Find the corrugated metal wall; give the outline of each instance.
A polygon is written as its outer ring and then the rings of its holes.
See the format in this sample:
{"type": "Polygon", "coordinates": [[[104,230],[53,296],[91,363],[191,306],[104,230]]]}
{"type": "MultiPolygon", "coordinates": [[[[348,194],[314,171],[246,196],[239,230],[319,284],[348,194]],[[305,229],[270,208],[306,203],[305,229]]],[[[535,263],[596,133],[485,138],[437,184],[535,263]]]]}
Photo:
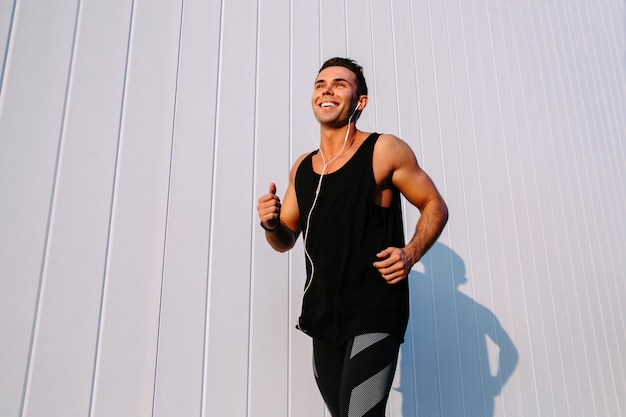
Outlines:
{"type": "MultiPolygon", "coordinates": [[[[0,101],[0,416],[254,416],[318,417],[326,414],[311,375],[310,340],[293,328],[305,276],[301,243],[288,255],[274,253],[266,244],[255,213],[256,200],[273,180],[284,193],[290,164],[301,154],[317,147],[317,129],[308,104],[313,82],[321,61],[335,55],[355,57],[366,69],[371,101],[358,125],[363,129],[397,134],[409,143],[448,201],[452,218],[440,241],[411,274],[412,315],[389,405],[389,416],[585,416],[626,416],[626,267],[624,259],[626,195],[626,12],[624,0],[512,1],[480,0],[411,1],[165,0],[0,0],[0,42],[3,46],[0,101]]],[[[411,233],[419,213],[407,206],[407,233],[411,233]]]]}

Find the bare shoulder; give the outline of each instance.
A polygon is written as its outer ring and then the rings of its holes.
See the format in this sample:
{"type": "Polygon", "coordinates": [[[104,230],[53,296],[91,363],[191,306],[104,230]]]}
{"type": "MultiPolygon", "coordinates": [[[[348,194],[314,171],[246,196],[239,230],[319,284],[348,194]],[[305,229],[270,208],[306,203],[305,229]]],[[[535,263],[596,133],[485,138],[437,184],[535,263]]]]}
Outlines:
{"type": "Polygon", "coordinates": [[[298,169],[303,160],[309,155],[310,155],[310,151],[309,153],[305,153],[298,157],[292,166],[292,167],[290,171],[290,180],[291,182],[295,181],[295,176],[298,169]]]}
{"type": "Polygon", "coordinates": [[[297,169],[302,161],[308,156],[312,153],[310,151],[299,156],[296,160],[293,165],[293,169],[297,169]]]}
{"type": "Polygon", "coordinates": [[[403,140],[396,136],[391,134],[380,134],[380,135],[377,141],[377,146],[383,146],[385,147],[390,146],[400,146],[404,145],[408,146],[403,140]]]}
{"type": "Polygon", "coordinates": [[[306,153],[297,158],[291,168],[289,176],[289,182],[284,197],[281,202],[280,217],[281,223],[289,229],[297,237],[300,232],[300,217],[295,186],[295,179],[297,171],[301,163],[310,153],[306,153]]]}
{"type": "Polygon", "coordinates": [[[413,166],[417,167],[417,161],[414,153],[410,146],[403,140],[391,134],[381,134],[376,143],[374,151],[375,164],[385,168],[391,171],[393,171],[404,166],[413,166]]]}

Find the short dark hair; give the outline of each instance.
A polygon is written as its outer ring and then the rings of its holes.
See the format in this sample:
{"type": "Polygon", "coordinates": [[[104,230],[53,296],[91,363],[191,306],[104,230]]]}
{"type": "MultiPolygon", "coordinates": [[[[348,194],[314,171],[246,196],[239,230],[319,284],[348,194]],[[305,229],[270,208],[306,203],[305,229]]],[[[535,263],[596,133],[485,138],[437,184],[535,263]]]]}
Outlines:
{"type": "Polygon", "coordinates": [[[368,90],[365,78],[363,74],[363,68],[355,61],[351,59],[347,58],[337,57],[333,57],[324,62],[320,69],[319,68],[318,74],[327,67],[338,66],[346,68],[354,73],[356,81],[357,86],[357,90],[356,92],[358,96],[364,95],[368,95],[368,90]]]}

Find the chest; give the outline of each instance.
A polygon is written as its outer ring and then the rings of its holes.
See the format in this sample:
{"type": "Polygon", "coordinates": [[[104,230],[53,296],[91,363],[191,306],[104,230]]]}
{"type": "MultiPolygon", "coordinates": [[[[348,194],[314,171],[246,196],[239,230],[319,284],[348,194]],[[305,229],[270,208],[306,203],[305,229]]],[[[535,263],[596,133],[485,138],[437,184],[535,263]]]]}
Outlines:
{"type": "Polygon", "coordinates": [[[322,157],[319,152],[311,157],[311,167],[316,179],[323,173],[324,182],[333,182],[336,192],[347,192],[354,191],[365,178],[373,178],[374,186],[373,198],[376,205],[387,208],[391,205],[394,197],[392,179],[393,170],[385,158],[375,148],[368,151],[359,147],[351,149],[334,159],[329,160],[322,157]]]}

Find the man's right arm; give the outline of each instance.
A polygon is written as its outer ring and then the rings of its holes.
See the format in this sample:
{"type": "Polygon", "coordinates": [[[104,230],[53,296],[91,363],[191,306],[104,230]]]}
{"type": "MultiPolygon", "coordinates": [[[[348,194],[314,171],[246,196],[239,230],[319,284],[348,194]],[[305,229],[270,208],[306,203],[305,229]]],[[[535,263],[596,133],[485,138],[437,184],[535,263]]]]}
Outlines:
{"type": "Polygon", "coordinates": [[[266,239],[272,248],[280,252],[286,252],[294,246],[300,233],[300,217],[295,190],[295,173],[302,159],[302,157],[293,165],[290,175],[288,187],[282,202],[276,194],[276,187],[272,182],[269,188],[269,192],[258,200],[257,210],[262,227],[265,229],[265,235],[266,239]]]}

